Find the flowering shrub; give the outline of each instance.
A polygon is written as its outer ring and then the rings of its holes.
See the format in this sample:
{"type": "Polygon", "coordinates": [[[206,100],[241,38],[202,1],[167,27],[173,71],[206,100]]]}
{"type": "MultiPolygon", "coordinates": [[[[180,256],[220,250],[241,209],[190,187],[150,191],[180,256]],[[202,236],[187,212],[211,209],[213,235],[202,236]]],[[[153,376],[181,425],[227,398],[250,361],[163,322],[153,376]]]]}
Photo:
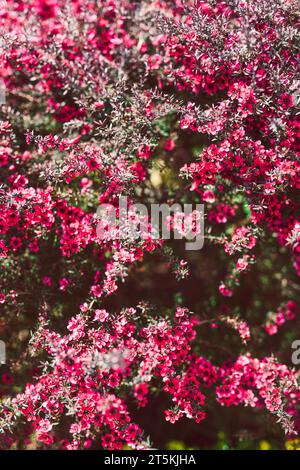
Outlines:
{"type": "Polygon", "coordinates": [[[231,447],[246,431],[253,441],[267,437],[284,449],[284,430],[292,441],[299,431],[299,370],[291,362],[291,342],[299,337],[300,214],[299,111],[299,3],[295,0],[232,0],[218,1],[160,0],[136,1],[118,0],[6,0],[0,11],[1,33],[0,77],[5,87],[6,103],[0,106],[0,233],[0,335],[7,348],[7,364],[1,366],[0,447],[4,448],[100,449],[145,448],[167,444],[156,428],[162,427],[172,437],[188,439],[196,447],[213,446],[219,430],[229,433],[231,447]],[[98,206],[107,203],[117,206],[120,196],[127,196],[129,206],[136,202],[205,204],[204,249],[187,252],[180,240],[160,240],[150,235],[139,240],[100,236],[98,206]],[[160,423],[151,417],[158,403],[160,423]]]}

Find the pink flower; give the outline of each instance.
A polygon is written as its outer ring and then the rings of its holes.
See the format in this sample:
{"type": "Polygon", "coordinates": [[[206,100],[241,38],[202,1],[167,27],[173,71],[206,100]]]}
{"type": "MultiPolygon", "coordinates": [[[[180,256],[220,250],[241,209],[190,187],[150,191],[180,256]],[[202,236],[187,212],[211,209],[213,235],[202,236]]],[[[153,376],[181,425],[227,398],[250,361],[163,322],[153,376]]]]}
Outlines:
{"type": "Polygon", "coordinates": [[[61,278],[59,282],[60,288],[61,291],[65,291],[69,285],[70,283],[68,279],[66,278],[61,278]]]}
{"type": "Polygon", "coordinates": [[[207,191],[204,191],[202,197],[203,201],[211,203],[214,203],[215,201],[215,196],[213,192],[209,190],[205,190],[207,191]]]}
{"type": "Polygon", "coordinates": [[[42,280],[42,283],[47,286],[51,286],[52,285],[52,281],[50,277],[48,276],[44,276],[42,280]]]}
{"type": "Polygon", "coordinates": [[[273,335],[277,333],[278,331],[278,329],[276,325],[274,324],[267,324],[265,327],[265,329],[269,335],[273,335]]]}
{"type": "Polygon", "coordinates": [[[232,290],[226,287],[225,284],[221,283],[219,287],[219,291],[223,296],[227,297],[231,297],[233,294],[232,290]]]}
{"type": "Polygon", "coordinates": [[[244,258],[240,258],[237,260],[236,267],[238,270],[242,271],[246,270],[249,263],[248,261],[248,257],[246,256],[242,257],[244,258]]]}

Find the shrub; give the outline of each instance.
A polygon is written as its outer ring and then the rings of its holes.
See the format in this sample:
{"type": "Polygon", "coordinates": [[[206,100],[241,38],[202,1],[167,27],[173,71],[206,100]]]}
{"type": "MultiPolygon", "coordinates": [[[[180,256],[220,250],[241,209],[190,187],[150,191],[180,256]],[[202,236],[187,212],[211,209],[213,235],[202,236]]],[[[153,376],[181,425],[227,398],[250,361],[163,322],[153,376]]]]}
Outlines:
{"type": "Polygon", "coordinates": [[[232,447],[246,431],[252,440],[272,439],[277,447],[284,448],[283,428],[291,440],[299,430],[299,370],[291,364],[292,342],[299,337],[300,218],[299,207],[299,2],[291,0],[162,1],[92,0],[7,0],[1,11],[1,78],[5,87],[6,103],[1,106],[1,146],[0,231],[1,287],[0,300],[1,338],[6,344],[8,363],[1,367],[1,447],[70,449],[97,448],[121,449],[125,446],[141,449],[183,439],[187,444],[202,447],[217,445],[219,431],[226,431],[232,447]],[[126,196],[130,208],[134,203],[205,204],[204,249],[186,252],[182,241],[156,239],[102,238],[97,231],[97,207],[105,202],[117,207],[120,196],[126,196]],[[158,423],[151,412],[158,402],[160,411],[158,423]],[[170,424],[182,420],[175,436],[170,424]],[[159,428],[166,429],[166,436],[159,435],[159,428]]]}

